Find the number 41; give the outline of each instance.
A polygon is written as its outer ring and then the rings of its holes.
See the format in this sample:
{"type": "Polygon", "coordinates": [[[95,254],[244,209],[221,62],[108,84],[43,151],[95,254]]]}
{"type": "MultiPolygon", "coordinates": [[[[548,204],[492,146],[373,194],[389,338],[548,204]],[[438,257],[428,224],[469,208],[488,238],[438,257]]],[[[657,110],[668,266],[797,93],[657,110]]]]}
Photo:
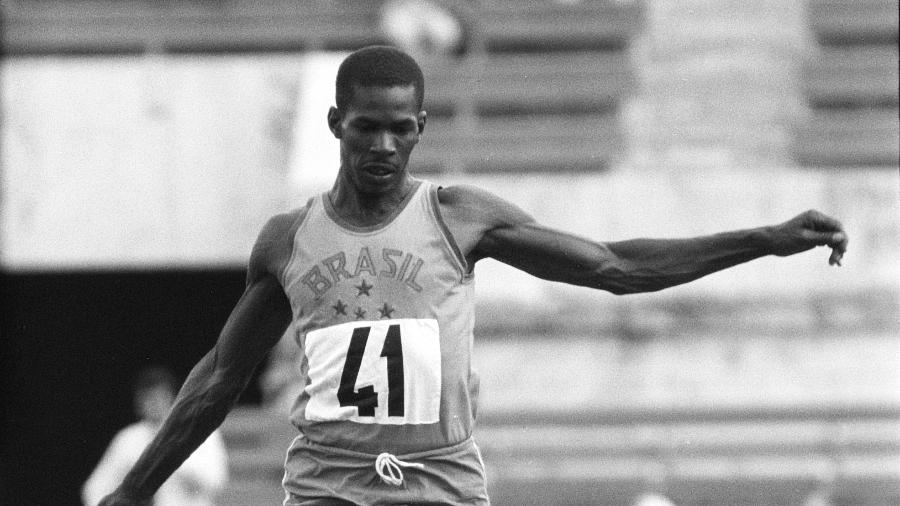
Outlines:
{"type": "MultiPolygon", "coordinates": [[[[375,416],[375,409],[378,405],[378,398],[373,386],[368,385],[356,390],[355,386],[357,381],[371,327],[359,327],[354,330],[349,345],[337,395],[341,407],[356,406],[359,416],[375,416]]],[[[404,380],[402,347],[400,325],[394,324],[389,326],[380,356],[387,358],[388,394],[388,416],[404,416],[404,380]]]]}

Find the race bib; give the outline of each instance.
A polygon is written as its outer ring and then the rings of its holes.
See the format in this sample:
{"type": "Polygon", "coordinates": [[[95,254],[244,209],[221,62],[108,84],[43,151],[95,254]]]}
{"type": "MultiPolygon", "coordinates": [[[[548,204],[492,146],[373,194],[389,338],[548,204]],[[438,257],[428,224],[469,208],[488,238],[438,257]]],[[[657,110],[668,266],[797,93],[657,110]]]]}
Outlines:
{"type": "Polygon", "coordinates": [[[441,364],[439,330],[435,319],[396,319],[346,323],[313,331],[306,334],[305,351],[307,357],[309,381],[306,390],[310,397],[305,413],[306,419],[318,421],[348,420],[360,423],[395,424],[422,424],[438,422],[441,386],[441,364]]]}

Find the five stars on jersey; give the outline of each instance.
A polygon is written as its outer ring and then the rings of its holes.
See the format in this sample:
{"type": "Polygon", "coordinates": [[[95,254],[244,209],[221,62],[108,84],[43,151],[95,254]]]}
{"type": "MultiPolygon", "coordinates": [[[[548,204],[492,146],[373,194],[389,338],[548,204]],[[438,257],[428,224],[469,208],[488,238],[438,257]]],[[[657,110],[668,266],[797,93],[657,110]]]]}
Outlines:
{"type": "MultiPolygon", "coordinates": [[[[364,278],[361,283],[353,286],[358,290],[357,297],[366,296],[371,298],[371,291],[375,285],[368,283],[364,278]]],[[[391,319],[396,308],[392,307],[388,302],[384,302],[382,306],[376,309],[379,314],[379,319],[391,319]]],[[[331,307],[334,311],[334,317],[345,316],[349,316],[347,311],[349,306],[343,301],[339,299],[331,307]]],[[[353,316],[358,320],[364,320],[368,311],[359,305],[353,313],[353,316]]]]}

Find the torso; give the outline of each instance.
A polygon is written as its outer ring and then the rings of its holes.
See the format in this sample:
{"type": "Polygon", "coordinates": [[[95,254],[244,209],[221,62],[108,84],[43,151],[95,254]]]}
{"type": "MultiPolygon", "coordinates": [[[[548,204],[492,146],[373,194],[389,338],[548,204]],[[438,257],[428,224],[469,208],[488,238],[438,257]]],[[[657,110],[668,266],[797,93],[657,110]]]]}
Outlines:
{"type": "Polygon", "coordinates": [[[304,209],[284,218],[288,232],[278,238],[272,261],[292,308],[294,336],[301,351],[300,368],[305,384],[292,410],[291,420],[309,439],[321,444],[374,453],[388,451],[400,454],[452,445],[469,438],[473,426],[478,384],[470,363],[474,320],[473,282],[467,258],[476,245],[477,228],[443,222],[444,209],[436,186],[416,181],[417,188],[378,226],[360,227],[344,218],[323,194],[312,199],[304,209]]]}

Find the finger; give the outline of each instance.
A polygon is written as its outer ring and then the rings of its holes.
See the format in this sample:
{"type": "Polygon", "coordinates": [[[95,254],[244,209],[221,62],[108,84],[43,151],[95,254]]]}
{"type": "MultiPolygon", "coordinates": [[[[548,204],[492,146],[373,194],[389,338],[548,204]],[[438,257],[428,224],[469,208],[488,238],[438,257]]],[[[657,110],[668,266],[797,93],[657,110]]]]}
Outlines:
{"type": "Polygon", "coordinates": [[[835,266],[833,265],[842,266],[841,262],[843,254],[838,250],[833,248],[831,254],[829,258],[829,265],[835,266]]]}
{"type": "Polygon", "coordinates": [[[805,230],[802,234],[802,238],[816,246],[821,246],[825,245],[845,251],[847,246],[848,240],[847,234],[843,231],[831,232],[821,231],[805,230]]]}
{"type": "Polygon", "coordinates": [[[834,246],[839,243],[835,240],[835,236],[841,233],[827,232],[823,232],[808,230],[802,232],[801,237],[807,242],[807,248],[810,248],[814,246],[834,246]]]}
{"type": "Polygon", "coordinates": [[[811,211],[810,214],[813,219],[813,228],[818,231],[823,231],[842,232],[843,230],[843,224],[838,220],[822,213],[817,211],[811,211]]]}
{"type": "Polygon", "coordinates": [[[847,234],[843,232],[820,232],[806,231],[803,235],[804,239],[809,243],[808,249],[814,246],[827,246],[831,248],[832,252],[829,258],[829,264],[840,266],[842,258],[847,248],[848,241],[847,234]]]}
{"type": "Polygon", "coordinates": [[[848,235],[844,231],[833,233],[831,239],[828,244],[828,245],[842,254],[846,252],[849,240],[848,235]]]}
{"type": "Polygon", "coordinates": [[[829,265],[834,265],[841,266],[841,260],[845,252],[846,252],[849,239],[846,233],[842,232],[833,233],[828,245],[832,250],[829,260],[829,265]]]}

